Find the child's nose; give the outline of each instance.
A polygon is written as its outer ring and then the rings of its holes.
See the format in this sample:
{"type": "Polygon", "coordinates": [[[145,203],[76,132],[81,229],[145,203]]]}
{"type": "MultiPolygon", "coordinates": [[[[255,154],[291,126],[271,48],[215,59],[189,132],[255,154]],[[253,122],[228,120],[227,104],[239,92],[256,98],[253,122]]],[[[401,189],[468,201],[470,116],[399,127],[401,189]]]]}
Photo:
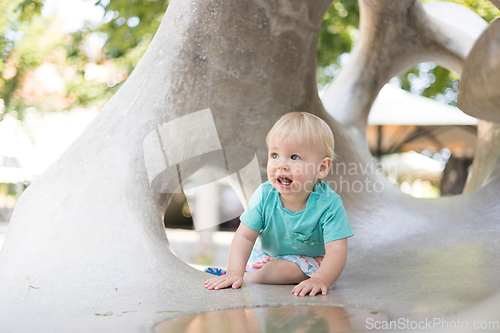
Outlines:
{"type": "Polygon", "coordinates": [[[282,160],[278,162],[278,168],[281,169],[287,170],[289,169],[289,165],[288,165],[287,161],[282,160]]]}

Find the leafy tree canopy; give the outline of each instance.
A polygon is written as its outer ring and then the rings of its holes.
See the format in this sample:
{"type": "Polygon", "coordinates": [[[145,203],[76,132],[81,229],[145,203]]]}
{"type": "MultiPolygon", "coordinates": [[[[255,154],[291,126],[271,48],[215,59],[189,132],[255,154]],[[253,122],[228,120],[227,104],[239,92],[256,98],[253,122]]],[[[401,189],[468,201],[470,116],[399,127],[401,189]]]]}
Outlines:
{"type": "MultiPolygon", "coordinates": [[[[345,54],[349,52],[358,37],[359,19],[359,8],[357,0],[339,0],[334,2],[324,17],[320,32],[318,48],[317,79],[319,90],[323,89],[335,76],[343,62],[345,54]]],[[[455,106],[458,87],[458,76],[448,70],[433,63],[421,64],[392,80],[394,84],[398,85],[403,89],[427,97],[433,98],[455,106]]],[[[490,23],[500,16],[499,10],[487,0],[443,0],[445,1],[454,2],[469,8],[490,23]]],[[[439,0],[423,0],[423,2],[434,2],[439,0]]]]}

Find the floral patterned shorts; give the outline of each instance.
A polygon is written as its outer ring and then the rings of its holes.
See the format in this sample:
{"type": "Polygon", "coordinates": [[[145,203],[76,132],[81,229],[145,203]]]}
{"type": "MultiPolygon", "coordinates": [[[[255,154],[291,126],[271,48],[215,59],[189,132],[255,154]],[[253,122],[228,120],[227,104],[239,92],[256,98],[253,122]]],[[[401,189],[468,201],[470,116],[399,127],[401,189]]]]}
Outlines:
{"type": "Polygon", "coordinates": [[[286,255],[278,256],[274,257],[266,255],[260,248],[260,244],[258,242],[254,247],[252,251],[245,270],[246,272],[250,272],[255,271],[263,267],[265,264],[274,259],[282,259],[290,261],[298,265],[301,270],[308,276],[311,277],[317,270],[320,266],[323,260],[324,256],[310,257],[302,255],[286,255]]]}

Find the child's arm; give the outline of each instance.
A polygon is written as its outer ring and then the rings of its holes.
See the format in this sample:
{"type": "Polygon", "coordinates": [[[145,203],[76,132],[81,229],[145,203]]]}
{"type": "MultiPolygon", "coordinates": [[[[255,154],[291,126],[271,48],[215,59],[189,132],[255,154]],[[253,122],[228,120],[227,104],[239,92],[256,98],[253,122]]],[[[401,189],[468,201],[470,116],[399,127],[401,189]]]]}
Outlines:
{"type": "Polygon", "coordinates": [[[315,296],[320,290],[323,295],[327,295],[327,290],[340,275],[346,263],[347,257],[347,238],[345,238],[326,243],[325,246],[326,254],[318,270],[313,274],[311,278],[303,281],[292,289],[292,294],[300,296],[306,296],[309,292],[310,296],[315,296]]]}
{"type": "Polygon", "coordinates": [[[228,287],[232,285],[232,289],[237,289],[242,285],[245,268],[254,244],[259,232],[252,229],[241,223],[236,231],[230,246],[228,262],[228,269],[226,274],[221,276],[215,277],[210,279],[205,282],[205,288],[210,290],[215,289],[219,289],[228,287]]]}

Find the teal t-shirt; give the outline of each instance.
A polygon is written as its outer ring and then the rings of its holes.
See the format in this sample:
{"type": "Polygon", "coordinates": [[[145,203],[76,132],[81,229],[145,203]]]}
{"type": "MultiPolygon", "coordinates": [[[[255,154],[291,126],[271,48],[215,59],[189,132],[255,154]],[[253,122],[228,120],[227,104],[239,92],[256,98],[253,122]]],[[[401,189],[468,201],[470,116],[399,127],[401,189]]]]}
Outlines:
{"type": "Polygon", "coordinates": [[[305,209],[294,213],[283,207],[279,192],[267,181],[259,186],[251,198],[245,211],[240,217],[241,222],[253,230],[260,231],[259,236],[262,250],[271,256],[294,254],[314,257],[324,255],[325,251],[324,243],[353,236],[352,230],[340,197],[323,181],[317,182],[307,200],[305,209]]]}

